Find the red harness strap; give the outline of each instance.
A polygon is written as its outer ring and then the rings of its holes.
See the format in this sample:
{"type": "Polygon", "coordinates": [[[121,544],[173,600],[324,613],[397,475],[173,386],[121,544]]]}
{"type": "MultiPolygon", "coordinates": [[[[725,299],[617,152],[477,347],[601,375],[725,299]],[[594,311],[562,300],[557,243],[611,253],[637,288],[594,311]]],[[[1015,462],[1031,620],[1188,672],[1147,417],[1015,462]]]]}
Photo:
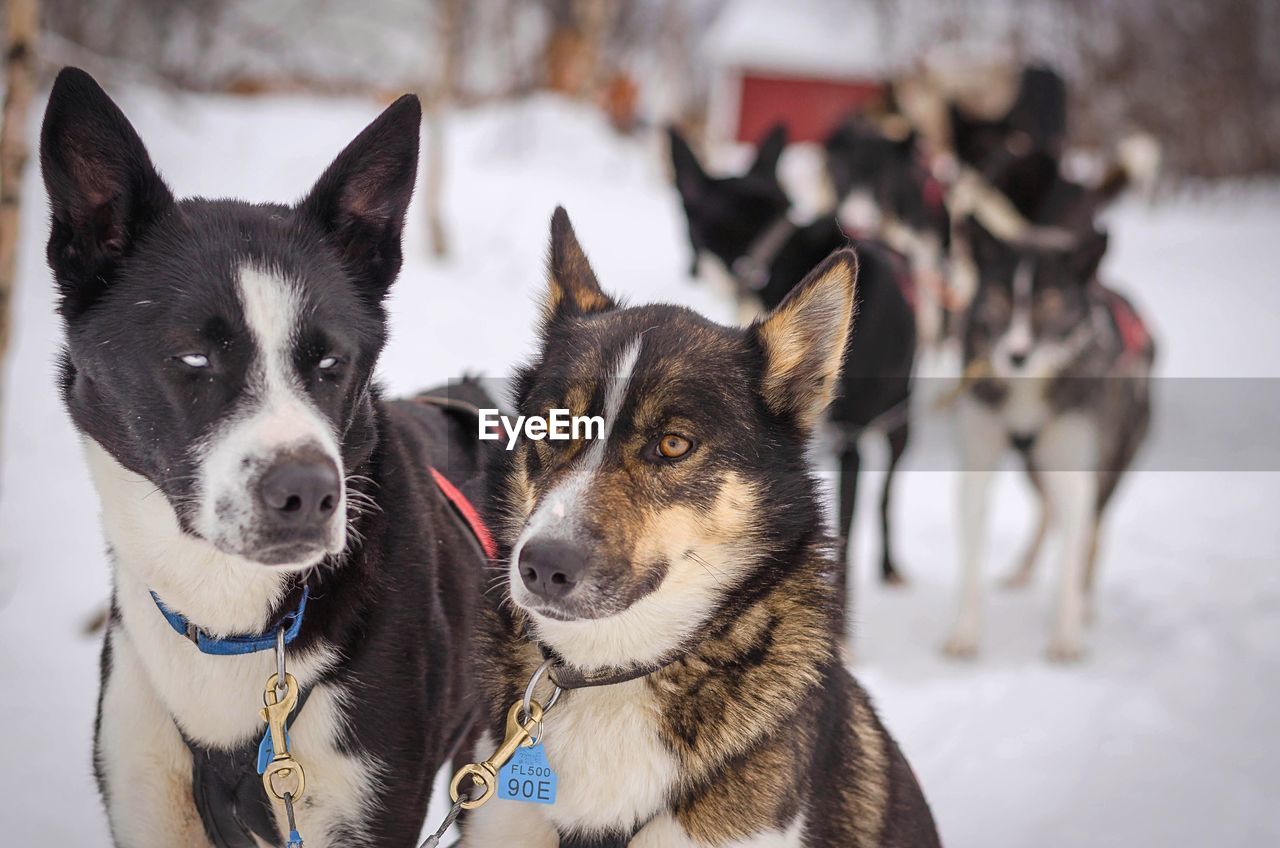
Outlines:
{"type": "Polygon", "coordinates": [[[1146,326],[1126,299],[1114,291],[1104,288],[1103,291],[1122,342],[1124,353],[1131,355],[1136,355],[1146,348],[1150,338],[1146,326]]]}
{"type": "Polygon", "coordinates": [[[448,480],[438,469],[431,466],[430,470],[433,478],[440,491],[458,512],[480,544],[487,558],[491,560],[495,559],[498,553],[496,543],[477,510],[461,491],[448,480]]]}
{"type": "Polygon", "coordinates": [[[945,190],[942,183],[927,169],[922,193],[925,204],[932,211],[936,212],[945,208],[945,190]]]}

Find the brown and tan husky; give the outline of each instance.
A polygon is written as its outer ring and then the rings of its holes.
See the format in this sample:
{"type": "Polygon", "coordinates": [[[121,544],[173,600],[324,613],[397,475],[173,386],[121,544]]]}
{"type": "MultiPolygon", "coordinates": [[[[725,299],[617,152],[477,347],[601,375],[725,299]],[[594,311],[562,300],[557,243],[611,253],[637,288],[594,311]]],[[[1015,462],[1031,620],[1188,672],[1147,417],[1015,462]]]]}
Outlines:
{"type": "Polygon", "coordinates": [[[539,738],[558,781],[554,805],[495,799],[473,812],[463,831],[466,848],[584,846],[736,846],[937,846],[938,840],[929,807],[906,760],[843,663],[837,646],[832,541],[822,525],[817,489],[806,465],[805,448],[838,379],[852,318],[857,262],[852,250],[838,251],[819,266],[767,317],[745,328],[722,327],[687,309],[666,304],[625,308],[602,291],[562,209],[552,219],[549,282],[544,302],[541,353],[517,378],[514,400],[520,414],[546,416],[552,408],[603,418],[603,432],[591,440],[522,439],[500,460],[489,505],[502,550],[481,643],[483,696],[489,707],[482,756],[503,737],[508,712],[545,658],[552,662],[548,676],[566,690],[547,713],[539,738]]]}

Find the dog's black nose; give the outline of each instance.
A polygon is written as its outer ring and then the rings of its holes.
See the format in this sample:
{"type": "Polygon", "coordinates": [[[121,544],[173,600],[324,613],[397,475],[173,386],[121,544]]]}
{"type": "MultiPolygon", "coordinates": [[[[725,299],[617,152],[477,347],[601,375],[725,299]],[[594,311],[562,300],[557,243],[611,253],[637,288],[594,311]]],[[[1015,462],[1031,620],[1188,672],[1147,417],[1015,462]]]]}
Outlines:
{"type": "Polygon", "coordinates": [[[300,529],[323,524],[329,520],[337,508],[340,497],[340,477],[332,461],[322,456],[294,457],[278,460],[262,477],[259,486],[259,496],[267,516],[278,524],[300,529]]]}
{"type": "Polygon", "coordinates": [[[548,600],[556,600],[567,596],[585,575],[588,563],[586,552],[576,544],[556,539],[532,539],[523,546],[519,559],[519,569],[524,584],[529,591],[548,600]]]}
{"type": "Polygon", "coordinates": [[[1009,355],[1010,362],[1014,368],[1020,368],[1024,366],[1028,358],[1028,352],[1024,351],[1020,351],[1016,352],[1011,352],[1009,355]]]}

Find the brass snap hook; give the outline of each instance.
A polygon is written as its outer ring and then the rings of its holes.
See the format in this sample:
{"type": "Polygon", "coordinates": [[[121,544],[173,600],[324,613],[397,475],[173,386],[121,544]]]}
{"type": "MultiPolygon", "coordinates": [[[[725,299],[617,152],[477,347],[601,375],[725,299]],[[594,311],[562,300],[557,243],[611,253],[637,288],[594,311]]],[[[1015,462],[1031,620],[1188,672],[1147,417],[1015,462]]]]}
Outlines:
{"type": "Polygon", "coordinates": [[[520,746],[532,746],[534,732],[541,723],[544,713],[543,707],[535,701],[530,701],[526,713],[525,702],[521,699],[513,703],[507,714],[505,740],[492,756],[483,762],[465,765],[456,773],[450,785],[450,796],[452,801],[460,804],[463,809],[474,809],[484,804],[496,794],[498,773],[520,746]],[[482,787],[482,792],[478,797],[466,800],[461,800],[461,787],[463,779],[468,776],[472,777],[473,785],[482,787]],[[525,721],[521,722],[521,712],[525,713],[525,721]]]}
{"type": "Polygon", "coordinates": [[[305,788],[305,774],[301,766],[292,756],[288,749],[286,731],[286,721],[291,712],[296,708],[299,696],[299,687],[293,675],[286,673],[281,684],[280,674],[276,673],[267,679],[264,690],[264,707],[260,712],[262,719],[268,724],[274,755],[262,775],[264,786],[268,793],[283,802],[287,793],[295,801],[303,795],[305,788]],[[278,776],[284,780],[296,773],[297,789],[291,792],[277,789],[273,779],[278,776]]]}

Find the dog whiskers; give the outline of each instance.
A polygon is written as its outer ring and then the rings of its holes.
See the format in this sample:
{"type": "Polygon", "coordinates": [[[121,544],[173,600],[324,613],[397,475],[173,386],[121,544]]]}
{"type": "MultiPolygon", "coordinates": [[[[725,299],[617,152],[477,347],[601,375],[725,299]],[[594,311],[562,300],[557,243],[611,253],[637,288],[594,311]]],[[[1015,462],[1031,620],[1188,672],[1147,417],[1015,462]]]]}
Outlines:
{"type": "Polygon", "coordinates": [[[702,567],[713,580],[715,580],[718,586],[723,587],[723,584],[717,574],[715,569],[700,555],[690,549],[685,552],[684,556],[702,567]]]}

